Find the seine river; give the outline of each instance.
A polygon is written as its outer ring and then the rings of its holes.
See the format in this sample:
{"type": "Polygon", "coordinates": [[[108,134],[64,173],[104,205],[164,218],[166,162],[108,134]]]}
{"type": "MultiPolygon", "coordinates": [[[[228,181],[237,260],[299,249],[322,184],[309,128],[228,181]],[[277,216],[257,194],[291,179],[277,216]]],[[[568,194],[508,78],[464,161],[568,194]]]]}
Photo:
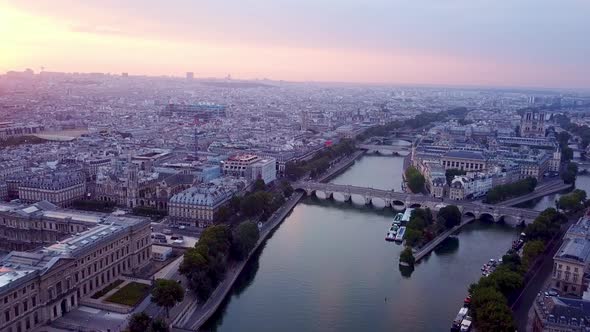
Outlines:
{"type": "MultiPolygon", "coordinates": [[[[394,213],[377,207],[364,207],[361,197],[353,197],[353,204],[307,198],[299,204],[250,261],[225,302],[203,329],[213,331],[441,331],[448,330],[464,298],[469,284],[477,281],[481,274],[480,267],[491,258],[499,258],[510,246],[519,232],[508,226],[476,222],[465,227],[457,237],[449,238],[412,271],[400,271],[398,259],[402,246],[383,240],[394,213]]],[[[365,156],[332,182],[401,191],[402,157],[380,156],[365,156]]]]}

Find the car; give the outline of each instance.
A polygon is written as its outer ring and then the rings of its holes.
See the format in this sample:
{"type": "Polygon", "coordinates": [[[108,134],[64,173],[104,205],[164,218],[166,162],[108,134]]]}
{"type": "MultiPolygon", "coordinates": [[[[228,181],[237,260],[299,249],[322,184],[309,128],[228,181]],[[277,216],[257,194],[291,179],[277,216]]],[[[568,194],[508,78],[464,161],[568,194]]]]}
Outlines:
{"type": "Polygon", "coordinates": [[[180,224],[179,229],[182,230],[186,229],[186,226],[182,225],[181,226],[180,224]]]}
{"type": "Polygon", "coordinates": [[[558,292],[554,289],[549,289],[546,293],[545,291],[545,295],[554,297],[558,296],[558,292]]]}
{"type": "Polygon", "coordinates": [[[166,235],[171,235],[173,234],[172,230],[168,229],[165,229],[161,232],[166,235]]]}

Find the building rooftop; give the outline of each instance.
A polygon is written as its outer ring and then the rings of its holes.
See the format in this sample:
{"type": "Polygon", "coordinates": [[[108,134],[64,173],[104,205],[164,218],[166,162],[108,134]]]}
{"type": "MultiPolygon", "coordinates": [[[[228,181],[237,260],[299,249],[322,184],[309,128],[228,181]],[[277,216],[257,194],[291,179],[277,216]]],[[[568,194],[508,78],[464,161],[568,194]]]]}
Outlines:
{"type": "Polygon", "coordinates": [[[562,245],[554,257],[563,259],[574,260],[580,262],[585,262],[589,261],[590,257],[590,241],[585,239],[576,238],[572,239],[567,239],[562,245]]]}
{"type": "Polygon", "coordinates": [[[470,151],[460,150],[451,150],[445,154],[446,157],[455,158],[467,159],[486,160],[481,152],[470,151]]]}

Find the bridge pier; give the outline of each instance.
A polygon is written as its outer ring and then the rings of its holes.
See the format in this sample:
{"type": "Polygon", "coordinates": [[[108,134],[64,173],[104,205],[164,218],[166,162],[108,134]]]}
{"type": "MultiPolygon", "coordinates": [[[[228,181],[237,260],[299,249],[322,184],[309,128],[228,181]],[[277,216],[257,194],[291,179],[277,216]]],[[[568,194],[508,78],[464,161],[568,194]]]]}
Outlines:
{"type": "Polygon", "coordinates": [[[333,192],[327,191],[325,192],[326,198],[326,200],[330,200],[333,199],[333,192]]]}
{"type": "Polygon", "coordinates": [[[386,198],[384,199],[385,203],[385,207],[392,207],[392,200],[390,198],[386,198]]]}
{"type": "Polygon", "coordinates": [[[352,201],[351,200],[351,194],[349,193],[343,193],[345,203],[346,202],[352,201]]]}
{"type": "Polygon", "coordinates": [[[315,191],[310,189],[306,189],[305,191],[307,196],[310,197],[312,197],[315,191]]]}
{"type": "Polygon", "coordinates": [[[368,196],[366,196],[364,197],[365,201],[365,205],[369,206],[372,205],[372,197],[368,196]]]}

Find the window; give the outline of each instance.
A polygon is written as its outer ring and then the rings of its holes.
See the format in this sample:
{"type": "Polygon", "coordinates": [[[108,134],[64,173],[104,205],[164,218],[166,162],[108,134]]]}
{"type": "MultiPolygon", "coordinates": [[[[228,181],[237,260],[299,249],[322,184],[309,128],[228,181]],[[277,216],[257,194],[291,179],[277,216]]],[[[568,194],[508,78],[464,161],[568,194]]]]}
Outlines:
{"type": "Polygon", "coordinates": [[[11,311],[7,310],[5,312],[5,322],[8,322],[10,319],[10,312],[11,311]]]}

